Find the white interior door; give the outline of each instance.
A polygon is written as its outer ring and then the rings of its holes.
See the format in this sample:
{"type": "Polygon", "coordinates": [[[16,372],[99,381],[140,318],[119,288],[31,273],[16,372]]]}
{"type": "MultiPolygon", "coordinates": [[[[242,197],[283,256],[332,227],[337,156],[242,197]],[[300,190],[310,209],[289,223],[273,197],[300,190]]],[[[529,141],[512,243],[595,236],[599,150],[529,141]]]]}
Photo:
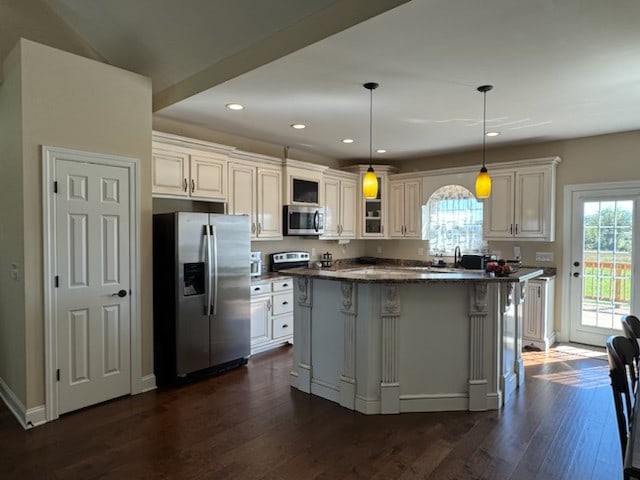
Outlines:
{"type": "Polygon", "coordinates": [[[57,338],[58,398],[58,410],[60,414],[123,395],[131,392],[130,345],[130,291],[131,287],[130,268],[130,174],[128,168],[57,159],[56,166],[57,193],[55,197],[55,270],[57,277],[55,321],[54,326],[57,338]]]}
{"type": "Polygon", "coordinates": [[[621,316],[633,313],[637,314],[640,300],[638,274],[635,268],[639,260],[638,235],[633,231],[639,220],[640,186],[633,188],[622,188],[612,189],[595,187],[572,192],[571,204],[571,237],[569,305],[570,323],[570,340],[581,343],[603,346],[608,335],[621,334],[621,316]]]}

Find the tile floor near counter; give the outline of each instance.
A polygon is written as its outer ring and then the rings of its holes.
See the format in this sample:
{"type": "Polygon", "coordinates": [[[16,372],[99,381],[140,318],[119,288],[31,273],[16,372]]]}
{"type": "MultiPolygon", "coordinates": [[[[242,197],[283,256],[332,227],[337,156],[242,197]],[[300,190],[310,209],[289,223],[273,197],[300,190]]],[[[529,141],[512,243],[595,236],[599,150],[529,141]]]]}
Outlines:
{"type": "Polygon", "coordinates": [[[247,367],[187,385],[124,398],[63,416],[59,420],[25,432],[4,405],[0,406],[0,479],[55,479],[123,478],[300,480],[305,479],[533,479],[600,480],[621,478],[620,451],[604,350],[585,350],[573,345],[560,345],[547,352],[524,353],[527,379],[522,390],[502,411],[434,413],[364,416],[317,397],[289,388],[291,347],[285,347],[251,358],[247,367]]]}

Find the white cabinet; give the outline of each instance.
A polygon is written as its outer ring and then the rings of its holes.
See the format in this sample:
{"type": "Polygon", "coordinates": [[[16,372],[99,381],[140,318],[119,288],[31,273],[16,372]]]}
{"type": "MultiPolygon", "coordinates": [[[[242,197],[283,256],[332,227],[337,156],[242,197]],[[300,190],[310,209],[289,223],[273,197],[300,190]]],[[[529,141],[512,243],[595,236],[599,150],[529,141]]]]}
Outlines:
{"type": "Polygon", "coordinates": [[[325,229],[325,233],[319,238],[324,239],[356,239],[356,212],[357,180],[358,176],[356,174],[333,171],[326,171],[323,179],[325,219],[324,217],[325,229]]]}
{"type": "Polygon", "coordinates": [[[422,179],[405,180],[397,179],[390,179],[389,184],[390,188],[389,229],[389,236],[396,238],[420,238],[421,234],[421,189],[422,179]]]}
{"type": "Polygon", "coordinates": [[[227,201],[227,164],[229,152],[234,148],[158,132],[154,132],[152,147],[152,195],[163,197],[190,197],[205,200],[227,201]]]}
{"type": "Polygon", "coordinates": [[[383,165],[372,165],[375,171],[378,179],[378,193],[376,199],[365,199],[362,190],[362,183],[364,175],[369,167],[369,165],[355,165],[344,169],[350,172],[359,174],[357,189],[357,238],[388,238],[387,226],[388,204],[388,175],[397,171],[394,167],[383,165]]]}
{"type": "Polygon", "coordinates": [[[490,198],[484,201],[483,235],[486,240],[504,240],[521,239],[531,241],[555,241],[555,176],[556,160],[547,164],[534,167],[526,167],[510,170],[501,170],[497,169],[490,171],[492,182],[492,190],[490,198]]]}
{"type": "Polygon", "coordinates": [[[255,282],[251,286],[251,354],[258,353],[281,345],[285,343],[291,343],[293,339],[293,280],[289,277],[283,278],[279,277],[275,279],[255,282]]]}
{"type": "Polygon", "coordinates": [[[541,349],[546,350],[555,342],[554,321],[554,278],[548,279],[534,279],[527,282],[523,313],[523,346],[532,345],[541,349]]]}
{"type": "Polygon", "coordinates": [[[228,207],[229,214],[245,214],[251,217],[251,240],[269,240],[282,239],[282,176],[280,164],[281,161],[270,157],[256,155],[243,152],[233,152],[229,162],[229,177],[230,191],[228,207]]]}

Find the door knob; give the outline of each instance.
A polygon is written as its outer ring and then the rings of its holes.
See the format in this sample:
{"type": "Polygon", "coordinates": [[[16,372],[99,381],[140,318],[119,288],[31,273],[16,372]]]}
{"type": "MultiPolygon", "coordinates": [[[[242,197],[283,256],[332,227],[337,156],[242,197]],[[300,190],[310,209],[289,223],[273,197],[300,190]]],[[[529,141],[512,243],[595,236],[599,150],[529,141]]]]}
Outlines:
{"type": "Polygon", "coordinates": [[[124,297],[127,295],[127,291],[123,289],[117,292],[112,294],[111,296],[115,296],[124,297]]]}
{"type": "Polygon", "coordinates": [[[573,276],[577,278],[577,276],[578,278],[580,274],[578,272],[574,272],[573,275],[573,276]]]}

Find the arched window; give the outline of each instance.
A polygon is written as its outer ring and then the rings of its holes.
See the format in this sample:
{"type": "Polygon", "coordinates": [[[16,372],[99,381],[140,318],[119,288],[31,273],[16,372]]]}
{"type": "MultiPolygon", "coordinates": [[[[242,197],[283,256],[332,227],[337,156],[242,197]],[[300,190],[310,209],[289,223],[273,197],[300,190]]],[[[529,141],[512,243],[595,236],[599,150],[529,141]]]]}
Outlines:
{"type": "Polygon", "coordinates": [[[483,204],[477,201],[473,194],[462,185],[447,185],[436,190],[431,196],[427,204],[422,206],[422,238],[429,241],[429,251],[430,255],[442,254],[447,255],[452,255],[456,246],[459,246],[462,252],[468,253],[485,251],[487,246],[483,239],[482,227],[483,223],[483,204]]]}

